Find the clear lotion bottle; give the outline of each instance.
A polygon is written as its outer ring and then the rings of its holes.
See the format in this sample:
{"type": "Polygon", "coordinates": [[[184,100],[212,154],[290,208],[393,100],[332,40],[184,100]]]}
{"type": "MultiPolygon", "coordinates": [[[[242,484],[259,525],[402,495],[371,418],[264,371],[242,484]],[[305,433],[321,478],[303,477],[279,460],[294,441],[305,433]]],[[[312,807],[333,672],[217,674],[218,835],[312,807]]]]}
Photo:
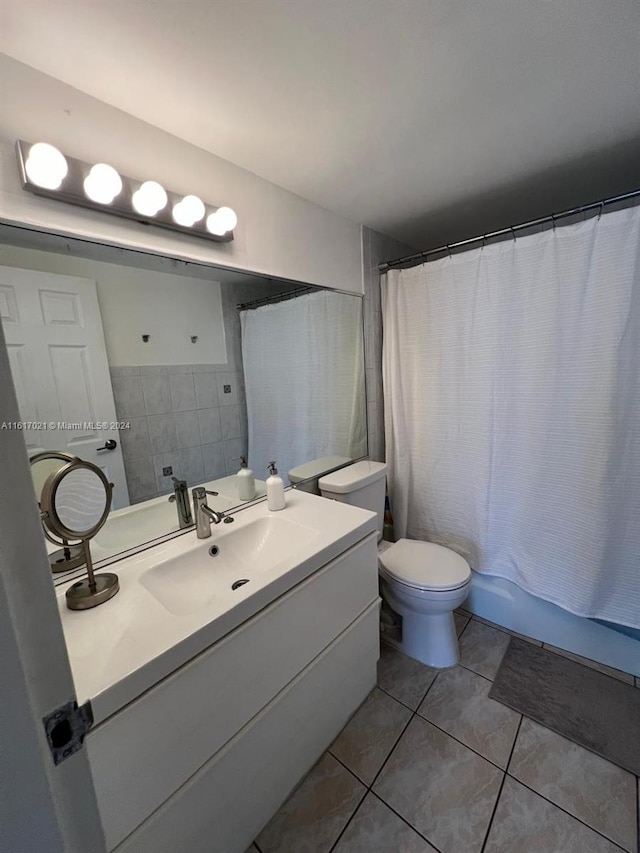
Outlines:
{"type": "Polygon", "coordinates": [[[270,475],[266,481],[267,501],[269,511],[281,510],[285,508],[285,502],[284,485],[282,479],[278,476],[278,472],[274,462],[270,463],[268,468],[270,475]]]}

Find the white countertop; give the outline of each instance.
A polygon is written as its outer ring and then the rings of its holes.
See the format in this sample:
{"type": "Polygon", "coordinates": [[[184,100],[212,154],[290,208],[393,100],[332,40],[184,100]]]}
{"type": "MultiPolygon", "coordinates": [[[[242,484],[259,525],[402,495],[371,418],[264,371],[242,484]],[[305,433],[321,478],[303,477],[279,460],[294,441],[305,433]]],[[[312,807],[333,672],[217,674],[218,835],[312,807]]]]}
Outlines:
{"type": "MultiPolygon", "coordinates": [[[[377,519],[375,513],[291,489],[286,493],[287,507],[281,511],[270,514],[264,501],[235,513],[233,524],[213,525],[211,538],[198,540],[194,530],[115,563],[107,568],[119,575],[120,591],[113,599],[93,609],[70,612],[65,603],[66,584],[57,588],[59,608],[79,704],[91,698],[95,721],[102,721],[187,662],[277,598],[376,529],[377,519]],[[231,592],[228,576],[216,575],[216,563],[211,563],[212,581],[220,585],[213,596],[203,595],[203,604],[189,613],[178,607],[169,610],[148,588],[149,571],[182,556],[197,560],[218,542],[222,553],[226,534],[233,533],[236,541],[243,528],[270,515],[311,530],[313,535],[301,538],[300,543],[271,569],[257,571],[250,582],[231,592]]],[[[180,564],[170,563],[171,583],[180,582],[180,564]]],[[[192,582],[185,571],[184,584],[192,582]]]]}

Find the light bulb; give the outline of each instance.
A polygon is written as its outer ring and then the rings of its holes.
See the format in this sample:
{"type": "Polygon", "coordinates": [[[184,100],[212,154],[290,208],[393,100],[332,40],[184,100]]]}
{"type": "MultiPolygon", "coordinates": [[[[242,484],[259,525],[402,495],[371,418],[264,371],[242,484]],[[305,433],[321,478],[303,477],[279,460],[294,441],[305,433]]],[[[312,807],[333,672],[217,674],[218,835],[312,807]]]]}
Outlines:
{"type": "Polygon", "coordinates": [[[93,166],[85,179],[83,184],[85,193],[92,201],[102,204],[110,204],[121,191],[123,186],[121,178],[117,171],[109,165],[100,163],[93,166]]]}
{"type": "Polygon", "coordinates": [[[184,227],[190,227],[203,218],[205,213],[205,205],[196,195],[187,195],[178,203],[173,208],[172,215],[175,222],[184,227]]]}
{"type": "Polygon", "coordinates": [[[206,223],[207,230],[211,233],[217,236],[222,236],[229,231],[233,230],[237,224],[237,216],[231,208],[227,207],[221,207],[208,217],[206,223]]]}
{"type": "Polygon", "coordinates": [[[216,217],[225,231],[231,231],[236,227],[238,219],[236,213],[229,207],[220,207],[216,212],[216,217]]]}
{"type": "Polygon", "coordinates": [[[30,147],[27,160],[25,164],[25,170],[30,182],[44,189],[58,189],[61,185],[68,172],[68,165],[66,159],[58,149],[47,143],[37,143],[30,147]]]}
{"type": "Polygon", "coordinates": [[[146,216],[154,216],[166,206],[168,199],[167,194],[163,187],[158,183],[154,181],[146,181],[140,187],[132,196],[132,203],[135,210],[140,214],[146,216]]]}
{"type": "Polygon", "coordinates": [[[219,222],[216,217],[216,213],[211,213],[207,218],[206,223],[206,227],[209,232],[214,235],[219,236],[223,236],[225,232],[224,228],[222,228],[219,222]]]}

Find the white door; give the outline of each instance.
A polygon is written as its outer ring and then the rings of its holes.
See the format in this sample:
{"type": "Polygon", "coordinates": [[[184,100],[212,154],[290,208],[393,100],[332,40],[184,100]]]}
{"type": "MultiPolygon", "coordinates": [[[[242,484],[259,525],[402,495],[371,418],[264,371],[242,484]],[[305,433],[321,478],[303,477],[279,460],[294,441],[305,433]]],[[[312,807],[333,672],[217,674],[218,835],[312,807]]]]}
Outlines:
{"type": "Polygon", "coordinates": [[[0,314],[22,421],[32,425],[23,430],[29,455],[44,450],[65,450],[99,466],[114,485],[113,509],[128,506],[129,500],[107,356],[95,282],[88,279],[0,266],[0,314]]]}

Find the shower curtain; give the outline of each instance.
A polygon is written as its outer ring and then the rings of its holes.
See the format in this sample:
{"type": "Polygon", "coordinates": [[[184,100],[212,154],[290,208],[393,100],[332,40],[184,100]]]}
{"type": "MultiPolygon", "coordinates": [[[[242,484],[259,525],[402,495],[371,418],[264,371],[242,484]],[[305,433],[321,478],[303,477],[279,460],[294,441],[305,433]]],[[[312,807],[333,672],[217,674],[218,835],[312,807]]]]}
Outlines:
{"type": "Polygon", "coordinates": [[[361,299],[330,291],[319,291],[276,303],[241,311],[242,348],[249,428],[249,463],[258,478],[265,478],[268,462],[276,459],[279,471],[286,484],[288,471],[301,463],[329,455],[357,458],[366,454],[366,419],[365,415],[361,299]]]}
{"type": "Polygon", "coordinates": [[[387,455],[396,536],[436,541],[463,554],[477,571],[506,578],[532,593],[577,614],[640,628],[640,206],[459,254],[410,269],[388,272],[383,284],[383,369],[387,455]]]}

